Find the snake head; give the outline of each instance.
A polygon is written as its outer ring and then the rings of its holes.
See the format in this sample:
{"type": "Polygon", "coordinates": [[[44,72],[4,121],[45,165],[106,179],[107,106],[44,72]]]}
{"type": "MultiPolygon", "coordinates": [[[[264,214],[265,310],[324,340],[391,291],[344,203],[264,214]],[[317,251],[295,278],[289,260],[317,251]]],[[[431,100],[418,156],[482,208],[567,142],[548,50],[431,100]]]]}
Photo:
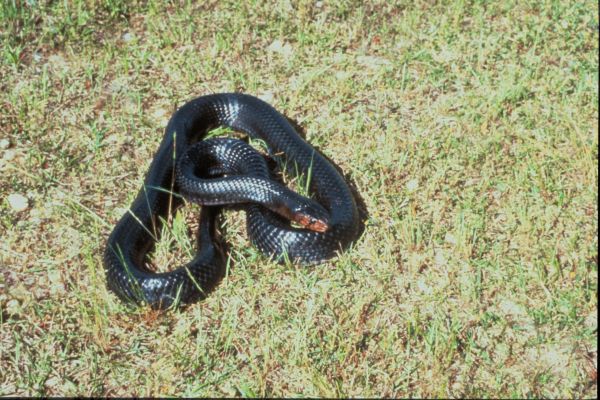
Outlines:
{"type": "Polygon", "coordinates": [[[304,199],[306,200],[291,208],[291,214],[290,219],[299,224],[304,228],[321,233],[326,232],[329,227],[328,222],[329,216],[327,211],[318,203],[309,199],[304,199]]]}
{"type": "Polygon", "coordinates": [[[291,221],[299,224],[303,228],[321,233],[326,232],[329,228],[329,212],[320,204],[314,200],[300,195],[284,186],[279,186],[275,188],[280,195],[272,201],[264,204],[263,205],[272,211],[291,221]]]}
{"type": "Polygon", "coordinates": [[[327,231],[328,225],[326,221],[319,219],[313,217],[305,214],[295,214],[295,218],[294,221],[298,223],[307,229],[314,231],[323,233],[327,231]]]}

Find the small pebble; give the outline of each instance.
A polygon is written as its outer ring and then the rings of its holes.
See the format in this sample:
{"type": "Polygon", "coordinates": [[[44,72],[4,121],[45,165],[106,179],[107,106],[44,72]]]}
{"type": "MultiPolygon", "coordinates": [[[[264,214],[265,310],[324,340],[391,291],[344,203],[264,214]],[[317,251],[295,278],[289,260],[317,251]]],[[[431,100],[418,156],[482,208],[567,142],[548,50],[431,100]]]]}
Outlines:
{"type": "Polygon", "coordinates": [[[5,161],[10,161],[14,159],[16,155],[16,153],[14,149],[6,149],[4,154],[3,159],[5,161]]]}
{"type": "Polygon", "coordinates": [[[22,195],[20,194],[15,193],[8,195],[7,199],[11,208],[15,211],[19,212],[27,209],[29,205],[28,203],[28,199],[22,195]]]}
{"type": "Polygon", "coordinates": [[[8,314],[11,315],[16,315],[20,314],[21,308],[18,300],[14,299],[11,299],[6,303],[5,308],[8,314]]]}
{"type": "Polygon", "coordinates": [[[446,233],[445,238],[445,242],[450,244],[455,245],[457,242],[457,238],[456,240],[455,236],[450,233],[446,233]]]}
{"type": "Polygon", "coordinates": [[[4,138],[5,139],[0,139],[0,149],[5,150],[3,149],[8,149],[10,146],[10,141],[8,139],[4,138]]]}
{"type": "Polygon", "coordinates": [[[407,181],[406,187],[409,192],[413,192],[417,189],[419,185],[419,181],[417,179],[413,179],[408,182],[407,181]]]}
{"type": "Polygon", "coordinates": [[[293,53],[293,49],[291,45],[289,43],[280,41],[281,40],[275,40],[268,46],[267,50],[274,53],[278,53],[284,56],[284,57],[288,57],[292,55],[293,53]]]}
{"type": "Polygon", "coordinates": [[[273,92],[265,91],[266,92],[259,93],[258,96],[259,98],[268,103],[272,103],[274,98],[274,96],[273,92]]]}

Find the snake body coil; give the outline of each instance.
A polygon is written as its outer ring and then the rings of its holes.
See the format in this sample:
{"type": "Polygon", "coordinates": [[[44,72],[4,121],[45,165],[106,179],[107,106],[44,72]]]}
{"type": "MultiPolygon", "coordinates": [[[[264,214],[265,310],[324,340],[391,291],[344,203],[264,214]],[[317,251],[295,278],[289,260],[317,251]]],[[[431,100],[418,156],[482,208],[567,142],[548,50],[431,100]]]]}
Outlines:
{"type": "Polygon", "coordinates": [[[241,203],[247,212],[247,229],[250,239],[262,252],[279,260],[287,259],[304,264],[315,264],[334,257],[336,252],[348,246],[358,233],[358,214],[354,199],[345,181],[335,168],[299,135],[285,118],[265,102],[249,95],[230,93],[199,97],[183,105],[172,117],[167,126],[165,135],[147,173],[143,186],[127,213],[120,219],[108,239],[104,259],[108,287],[124,301],[140,304],[147,303],[154,308],[166,308],[175,302],[186,304],[202,298],[218,283],[223,274],[223,258],[214,243],[215,217],[221,205],[241,203]],[[163,218],[183,201],[172,192],[183,194],[186,199],[203,204],[198,232],[198,250],[193,260],[175,270],[163,273],[153,273],[145,267],[146,257],[155,245],[163,218]],[[229,139],[212,139],[201,141],[208,131],[219,126],[225,126],[265,141],[272,154],[283,154],[289,170],[310,175],[310,192],[315,195],[316,201],[299,196],[273,180],[263,158],[242,141],[229,139]],[[304,228],[290,227],[290,219],[300,223],[304,228]]]}

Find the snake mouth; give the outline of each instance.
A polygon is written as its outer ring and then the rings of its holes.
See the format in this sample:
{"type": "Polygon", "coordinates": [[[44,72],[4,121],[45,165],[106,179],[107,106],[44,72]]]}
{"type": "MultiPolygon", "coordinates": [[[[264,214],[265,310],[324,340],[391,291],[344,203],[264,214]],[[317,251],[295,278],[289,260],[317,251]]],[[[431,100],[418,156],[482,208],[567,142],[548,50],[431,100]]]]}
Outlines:
{"type": "Polygon", "coordinates": [[[304,228],[314,231],[322,233],[326,232],[329,228],[328,224],[324,221],[307,215],[305,214],[297,213],[293,216],[293,220],[299,224],[304,228]]]}

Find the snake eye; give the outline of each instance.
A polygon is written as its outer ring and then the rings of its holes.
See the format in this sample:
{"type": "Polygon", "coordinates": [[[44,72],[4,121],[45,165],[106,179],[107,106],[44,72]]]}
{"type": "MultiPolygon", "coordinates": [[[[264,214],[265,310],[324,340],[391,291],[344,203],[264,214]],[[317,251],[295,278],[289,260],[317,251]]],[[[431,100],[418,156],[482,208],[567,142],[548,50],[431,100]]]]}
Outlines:
{"type": "Polygon", "coordinates": [[[321,233],[326,232],[328,228],[328,224],[324,221],[316,219],[311,219],[311,222],[307,228],[314,231],[321,232],[321,233]]]}

